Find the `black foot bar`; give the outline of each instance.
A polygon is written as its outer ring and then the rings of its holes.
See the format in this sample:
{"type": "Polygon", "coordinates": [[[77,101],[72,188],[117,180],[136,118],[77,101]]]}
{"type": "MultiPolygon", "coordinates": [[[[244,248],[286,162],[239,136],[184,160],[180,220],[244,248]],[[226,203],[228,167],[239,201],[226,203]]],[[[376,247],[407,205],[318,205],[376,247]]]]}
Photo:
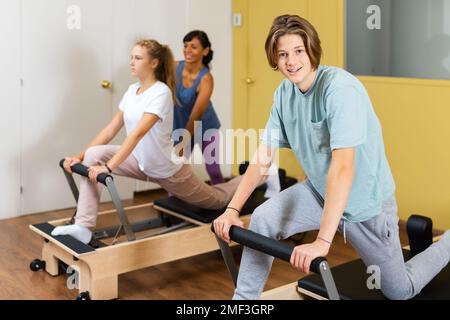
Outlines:
{"type": "MultiPolygon", "coordinates": [[[[289,262],[294,246],[264,236],[249,230],[235,226],[231,226],[229,234],[231,240],[245,246],[283,260],[289,262]]],[[[340,298],[327,260],[323,257],[318,257],[311,262],[310,270],[320,275],[321,275],[330,300],[340,300],[340,298]]],[[[221,239],[216,235],[222,255],[235,285],[237,284],[237,267],[229,246],[221,239]]],[[[213,224],[211,228],[214,233],[213,224]]]]}
{"type": "MultiPolygon", "coordinates": [[[[113,178],[111,175],[104,173],[97,175],[97,181],[102,184],[106,186],[110,194],[112,200],[115,206],[118,213],[121,224],[124,230],[127,237],[128,241],[132,241],[136,240],[135,235],[131,227],[126,215],[116,188],[114,184],[113,178]]],[[[78,204],[79,192],[74,179],[72,175],[68,173],[64,170],[63,165],[65,159],[62,159],[59,164],[61,168],[62,168],[76,201],[78,204]]],[[[81,164],[76,164],[71,167],[73,172],[85,177],[88,177],[88,167],[81,164]]]]}
{"type": "Polygon", "coordinates": [[[409,241],[411,254],[414,256],[428,248],[433,242],[433,223],[431,218],[425,216],[417,215],[411,215],[407,221],[407,233],[409,241]]]}

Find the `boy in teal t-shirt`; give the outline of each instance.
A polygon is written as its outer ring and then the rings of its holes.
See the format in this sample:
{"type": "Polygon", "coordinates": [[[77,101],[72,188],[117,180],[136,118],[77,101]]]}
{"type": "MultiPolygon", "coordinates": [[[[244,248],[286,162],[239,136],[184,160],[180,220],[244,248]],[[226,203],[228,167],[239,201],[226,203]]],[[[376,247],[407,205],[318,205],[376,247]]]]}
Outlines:
{"type": "Polygon", "coordinates": [[[381,210],[381,204],[394,194],[394,181],[385,155],[381,127],[375,114],[366,90],[358,79],[342,69],[319,65],[312,84],[308,91],[304,93],[293,83],[288,80],[284,80],[275,93],[273,106],[263,138],[265,144],[277,148],[284,147],[292,149],[315,189],[325,198],[326,180],[331,160],[332,150],[348,148],[355,148],[354,173],[352,186],[344,213],[345,219],[355,222],[367,220],[377,215],[381,210]],[[276,137],[270,137],[272,132],[276,137]]]}
{"type": "MultiPolygon", "coordinates": [[[[229,243],[229,230],[232,225],[243,226],[238,214],[251,193],[265,177],[277,148],[291,148],[308,176],[307,180],[283,191],[257,208],[252,216],[249,229],[271,238],[284,239],[301,232],[319,230],[316,240],[312,243],[295,246],[289,262],[299,271],[308,273],[311,261],[318,257],[327,255],[335,234],[338,229],[358,252],[366,266],[378,266],[381,273],[381,292],[390,299],[408,299],[414,297],[450,261],[450,231],[446,231],[440,240],[405,263],[399,238],[397,208],[394,182],[385,154],[381,126],[375,114],[367,93],[360,81],[344,70],[320,65],[322,49],[316,30],[307,20],[295,15],[284,15],[275,18],[266,41],[266,51],[270,67],[280,71],[286,78],[275,92],[274,102],[261,144],[225,213],[214,221],[214,228],[218,236],[229,243]]],[[[245,247],[242,257],[234,299],[255,299],[260,296],[271,267],[273,257],[245,247]]]]}

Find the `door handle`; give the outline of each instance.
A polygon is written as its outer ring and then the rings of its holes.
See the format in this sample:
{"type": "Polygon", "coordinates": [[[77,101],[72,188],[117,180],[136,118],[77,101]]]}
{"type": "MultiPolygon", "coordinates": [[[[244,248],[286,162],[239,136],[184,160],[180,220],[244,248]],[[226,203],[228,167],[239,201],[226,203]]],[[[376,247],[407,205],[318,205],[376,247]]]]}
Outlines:
{"type": "Polygon", "coordinates": [[[246,84],[248,84],[249,85],[254,83],[254,80],[251,78],[246,78],[245,80],[246,84]]]}
{"type": "Polygon", "coordinates": [[[110,89],[112,86],[111,82],[107,80],[102,81],[102,84],[101,84],[104,89],[110,89]]]}

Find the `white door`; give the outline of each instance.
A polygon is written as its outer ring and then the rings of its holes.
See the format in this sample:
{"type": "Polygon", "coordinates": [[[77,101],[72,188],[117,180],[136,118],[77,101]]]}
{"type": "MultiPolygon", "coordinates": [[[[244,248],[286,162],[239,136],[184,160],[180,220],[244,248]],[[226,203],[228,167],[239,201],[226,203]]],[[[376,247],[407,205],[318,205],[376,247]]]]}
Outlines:
{"type": "Polygon", "coordinates": [[[20,39],[20,1],[12,1],[0,0],[0,42],[1,46],[0,55],[0,139],[1,152],[0,169],[1,184],[0,185],[0,219],[12,217],[20,213],[20,39]]]}
{"type": "MultiPolygon", "coordinates": [[[[22,0],[23,57],[22,146],[21,150],[23,214],[32,213],[74,206],[74,201],[58,163],[60,159],[67,155],[75,155],[106,125],[113,115],[111,90],[101,88],[102,80],[112,80],[112,42],[113,6],[110,0],[69,0],[22,0]]],[[[132,185],[127,181],[121,192],[122,197],[131,197],[132,185]]]]}

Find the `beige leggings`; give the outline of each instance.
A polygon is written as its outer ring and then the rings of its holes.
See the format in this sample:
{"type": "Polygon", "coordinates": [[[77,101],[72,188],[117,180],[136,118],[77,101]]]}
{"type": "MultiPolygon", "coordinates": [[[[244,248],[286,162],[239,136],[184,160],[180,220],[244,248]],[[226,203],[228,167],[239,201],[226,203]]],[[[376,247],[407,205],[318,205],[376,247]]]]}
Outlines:
{"type": "MultiPolygon", "coordinates": [[[[220,209],[225,207],[231,200],[243,176],[240,176],[232,179],[228,182],[211,186],[196,177],[192,170],[191,166],[187,164],[183,165],[181,169],[171,177],[163,179],[153,178],[148,176],[139,169],[138,163],[134,156],[132,154],[114,170],[114,174],[151,182],[157,183],[163,188],[178,198],[196,206],[207,209],[220,209]]],[[[99,201],[103,185],[96,183],[92,183],[89,179],[82,177],[80,183],[79,198],[75,224],[89,228],[93,228],[96,224],[99,201]]],[[[86,166],[101,165],[105,163],[116,154],[121,146],[105,145],[90,147],[86,152],[83,163],[86,166]]]]}

